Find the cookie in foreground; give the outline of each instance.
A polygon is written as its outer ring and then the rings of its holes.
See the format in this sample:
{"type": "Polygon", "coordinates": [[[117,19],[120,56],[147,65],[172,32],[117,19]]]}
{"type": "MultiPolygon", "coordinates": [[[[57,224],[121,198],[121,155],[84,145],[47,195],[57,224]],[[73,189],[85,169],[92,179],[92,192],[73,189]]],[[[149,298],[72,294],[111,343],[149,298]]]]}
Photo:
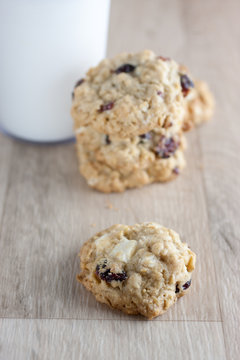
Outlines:
{"type": "Polygon", "coordinates": [[[164,313],[180,297],[185,295],[191,284],[192,273],[195,267],[196,255],[191,251],[186,243],[182,243],[178,234],[174,231],[152,222],[148,222],[131,226],[119,224],[113,226],[100,232],[85,242],[80,253],[81,271],[77,278],[85,287],[93,293],[98,301],[129,314],[141,314],[151,319],[164,313]]]}

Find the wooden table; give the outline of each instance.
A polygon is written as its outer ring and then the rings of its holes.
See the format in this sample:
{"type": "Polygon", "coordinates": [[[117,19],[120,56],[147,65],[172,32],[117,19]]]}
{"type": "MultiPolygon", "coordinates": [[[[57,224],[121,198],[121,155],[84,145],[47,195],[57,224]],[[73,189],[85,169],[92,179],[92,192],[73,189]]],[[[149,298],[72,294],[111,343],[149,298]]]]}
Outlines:
{"type": "Polygon", "coordinates": [[[240,179],[240,78],[239,74],[240,50],[239,1],[209,0],[200,1],[186,0],[112,0],[108,54],[110,56],[122,51],[137,51],[147,47],[164,56],[170,56],[187,65],[195,76],[208,80],[217,100],[216,114],[211,122],[187,135],[189,146],[186,154],[188,166],[182,175],[175,181],[165,184],[157,184],[119,194],[102,194],[88,188],[79,171],[73,143],[43,146],[25,143],[0,135],[0,260],[1,267],[0,284],[1,317],[0,334],[0,360],[53,359],[145,359],[239,359],[239,295],[240,179]],[[134,224],[143,221],[157,221],[176,230],[198,255],[191,292],[183,298],[163,316],[149,322],[140,317],[127,316],[98,303],[76,280],[79,265],[78,252],[82,243],[95,232],[116,223],[134,224]]]}

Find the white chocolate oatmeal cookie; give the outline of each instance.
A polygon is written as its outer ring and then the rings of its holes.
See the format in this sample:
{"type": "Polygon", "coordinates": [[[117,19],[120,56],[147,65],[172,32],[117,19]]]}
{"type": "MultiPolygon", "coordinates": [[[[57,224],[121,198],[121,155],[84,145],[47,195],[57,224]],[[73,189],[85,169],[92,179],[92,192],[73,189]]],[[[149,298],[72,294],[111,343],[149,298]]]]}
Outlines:
{"type": "Polygon", "coordinates": [[[81,272],[78,276],[78,280],[89,290],[94,294],[97,300],[114,308],[119,309],[128,314],[142,314],[150,319],[162,314],[180,297],[184,295],[191,284],[192,271],[195,267],[195,255],[189,248],[186,243],[182,243],[177,233],[158,224],[149,222],[130,226],[117,224],[95,235],[84,244],[80,252],[81,264],[81,272]]]}

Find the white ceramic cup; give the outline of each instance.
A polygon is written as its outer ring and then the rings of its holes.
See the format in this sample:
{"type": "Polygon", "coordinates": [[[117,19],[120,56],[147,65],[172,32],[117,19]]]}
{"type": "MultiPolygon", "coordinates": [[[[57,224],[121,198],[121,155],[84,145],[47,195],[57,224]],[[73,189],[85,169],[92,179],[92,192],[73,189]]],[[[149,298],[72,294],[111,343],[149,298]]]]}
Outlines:
{"type": "Polygon", "coordinates": [[[26,140],[48,142],[65,140],[73,136],[73,123],[70,115],[71,95],[75,82],[81,78],[89,67],[97,64],[105,55],[107,36],[110,0],[0,0],[0,125],[6,132],[26,140]]]}

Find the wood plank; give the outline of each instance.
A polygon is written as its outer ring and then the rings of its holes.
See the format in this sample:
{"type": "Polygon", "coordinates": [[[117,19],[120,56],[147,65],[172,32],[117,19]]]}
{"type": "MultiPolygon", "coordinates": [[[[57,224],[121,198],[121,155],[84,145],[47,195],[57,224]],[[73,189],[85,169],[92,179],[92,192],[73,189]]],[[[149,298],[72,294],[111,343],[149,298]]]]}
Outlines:
{"type": "MultiPolygon", "coordinates": [[[[87,238],[98,230],[116,223],[133,223],[151,220],[159,222],[176,229],[198,255],[197,270],[195,274],[191,294],[179,300],[178,305],[159,319],[220,320],[220,316],[209,237],[206,228],[207,220],[203,192],[199,170],[190,167],[176,181],[165,185],[158,184],[138,190],[129,191],[123,194],[113,194],[107,195],[96,192],[88,188],[83,180],[78,174],[77,163],[73,144],[50,146],[33,145],[15,142],[12,155],[12,171],[10,172],[9,187],[2,225],[2,231],[0,247],[0,261],[3,271],[0,281],[1,317],[51,318],[100,319],[128,318],[119,312],[112,311],[103,305],[97,304],[94,298],[75,279],[79,267],[77,255],[81,245],[87,238]],[[107,208],[107,202],[111,202],[116,210],[107,208]],[[91,223],[96,223],[96,227],[92,228],[91,223]],[[194,191],[195,186],[199,192],[194,191]]],[[[195,163],[199,155],[196,148],[188,155],[190,163],[195,163]]]]}
{"type": "Polygon", "coordinates": [[[37,359],[46,360],[50,359],[69,360],[85,359],[124,360],[122,359],[143,360],[147,359],[156,360],[162,359],[175,360],[193,359],[198,360],[226,360],[222,330],[220,323],[163,322],[159,323],[146,321],[103,321],[50,320],[2,320],[1,329],[1,339],[0,360],[33,360],[37,359]]]}
{"type": "Polygon", "coordinates": [[[239,93],[240,83],[239,71],[240,55],[240,27],[236,25],[239,24],[240,2],[235,0],[227,2],[221,1],[193,2],[189,1],[185,2],[184,15],[186,25],[187,41],[191,56],[191,63],[199,74],[206,77],[210,83],[216,97],[217,103],[216,115],[213,121],[199,130],[199,134],[203,161],[203,177],[205,188],[210,230],[211,234],[213,255],[217,276],[220,303],[227,357],[229,360],[239,359],[240,347],[239,337],[240,317],[239,291],[240,263],[239,259],[240,249],[239,239],[240,235],[239,210],[240,206],[240,143],[239,139],[240,129],[239,115],[240,111],[239,93]],[[223,24],[228,24],[227,29],[223,24]],[[203,52],[203,46],[207,51],[203,52]]]}
{"type": "MultiPolygon", "coordinates": [[[[13,164],[9,182],[9,192],[3,218],[0,259],[4,272],[0,280],[1,308],[1,316],[36,318],[76,318],[81,319],[118,318],[128,318],[123,315],[95,302],[94,298],[83,289],[74,279],[78,269],[78,261],[76,256],[82,243],[97,230],[107,227],[115,223],[126,223],[130,224],[150,220],[157,221],[178,231],[198,255],[197,269],[194,279],[191,295],[180,300],[178,304],[160,319],[220,320],[217,292],[209,237],[207,227],[207,213],[204,200],[202,183],[197,167],[191,167],[200,161],[199,149],[196,145],[188,154],[189,167],[179,179],[169,184],[158,184],[138,190],[129,191],[123,194],[104,195],[88,189],[84,181],[78,174],[74,145],[40,146],[15,142],[12,157],[13,164]],[[106,202],[111,202],[118,211],[107,209],[106,202]],[[91,228],[91,223],[96,223],[96,228],[91,228]]],[[[149,36],[145,34],[144,16],[140,36],[145,42],[149,42],[149,36]]],[[[110,33],[118,34],[118,23],[113,18],[110,33]]],[[[159,2],[153,2],[151,9],[152,14],[160,11],[159,2]]],[[[163,38],[162,32],[156,26],[158,20],[155,16],[156,36],[163,38]]],[[[164,8],[170,16],[172,7],[163,2],[164,8]]],[[[177,33],[181,33],[181,20],[175,23],[177,33]]],[[[178,16],[179,6],[173,12],[173,20],[178,16]]],[[[163,21],[162,30],[168,30],[168,23],[163,21]]],[[[132,19],[128,16],[126,26],[130,28],[132,19]]],[[[196,134],[193,133],[191,142],[195,143],[196,134]]],[[[124,6],[117,4],[124,15],[124,6]]],[[[171,43],[171,49],[174,50],[174,43],[166,42],[166,46],[171,43]]],[[[165,16],[160,12],[161,20],[165,16]]],[[[116,52],[122,50],[114,48],[116,52]]],[[[143,11],[148,10],[143,6],[143,11]]]]}
{"type": "Polygon", "coordinates": [[[182,20],[182,3],[177,0],[171,0],[171,2],[164,0],[149,0],[151,1],[138,0],[124,1],[112,0],[108,48],[108,55],[113,56],[121,52],[136,52],[145,49],[151,49],[160,55],[172,57],[178,59],[178,54],[185,40],[185,29],[182,20]]]}
{"type": "Polygon", "coordinates": [[[239,319],[239,262],[237,256],[239,252],[239,165],[239,87],[240,37],[239,16],[240,4],[238,0],[223,1],[215,0],[196,1],[134,0],[112,0],[108,55],[113,55],[121,51],[137,51],[148,47],[160,54],[170,56],[188,65],[194,74],[209,81],[217,99],[217,112],[213,122],[188,135],[187,169],[176,181],[163,185],[155,185],[121,194],[104,195],[88,189],[84,181],[78,174],[74,145],[70,144],[51,146],[24,144],[0,135],[0,217],[1,221],[0,236],[0,316],[7,317],[33,318],[34,320],[2,320],[0,359],[26,359],[26,351],[31,359],[44,359],[47,355],[40,352],[46,347],[54,359],[60,350],[66,357],[79,358],[80,352],[90,358],[99,353],[110,354],[113,345],[120,354],[135,352],[141,358],[178,358],[225,359],[224,341],[228,360],[237,359],[240,351],[238,339],[239,319]],[[130,223],[152,220],[174,228],[198,255],[191,293],[182,299],[168,313],[152,322],[143,322],[142,318],[125,316],[97,303],[74,279],[79,267],[77,256],[81,243],[98,230],[118,222],[130,223]],[[96,353],[91,345],[93,330],[104,334],[104,340],[95,339],[96,353]],[[34,318],[61,318],[88,319],[88,321],[53,320],[39,321],[34,318]],[[183,319],[205,321],[200,323],[178,321],[183,319]],[[108,203],[113,203],[113,209],[108,208],[108,203]],[[179,320],[173,322],[163,320],[179,320]]]}
{"type": "Polygon", "coordinates": [[[9,138],[0,133],[0,150],[1,148],[0,155],[0,225],[1,223],[2,216],[4,205],[5,207],[5,202],[7,190],[8,178],[9,173],[11,164],[10,163],[12,144],[12,140],[9,138]]]}

